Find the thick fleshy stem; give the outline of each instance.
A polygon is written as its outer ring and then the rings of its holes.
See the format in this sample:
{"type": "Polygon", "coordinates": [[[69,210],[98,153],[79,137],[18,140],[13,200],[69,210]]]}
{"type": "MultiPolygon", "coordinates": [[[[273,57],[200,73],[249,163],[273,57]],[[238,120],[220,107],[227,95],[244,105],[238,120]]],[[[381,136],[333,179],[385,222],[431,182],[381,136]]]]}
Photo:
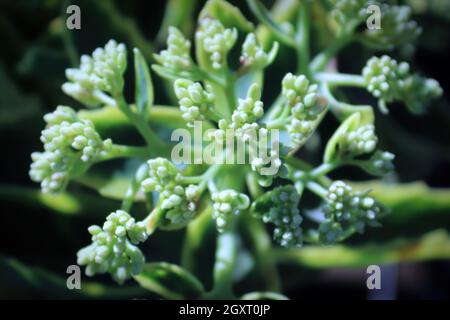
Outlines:
{"type": "Polygon", "coordinates": [[[211,292],[206,294],[207,298],[212,299],[235,299],[235,296],[232,289],[233,283],[232,279],[237,255],[237,240],[235,234],[234,227],[229,230],[219,234],[217,238],[215,261],[213,271],[213,276],[214,286],[211,292]]]}

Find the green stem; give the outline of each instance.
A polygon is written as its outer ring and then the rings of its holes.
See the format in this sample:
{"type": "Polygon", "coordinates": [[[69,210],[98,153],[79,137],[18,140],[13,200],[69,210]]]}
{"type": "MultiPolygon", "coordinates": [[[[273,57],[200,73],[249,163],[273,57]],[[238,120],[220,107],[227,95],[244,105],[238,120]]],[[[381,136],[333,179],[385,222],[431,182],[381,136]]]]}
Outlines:
{"type": "Polygon", "coordinates": [[[222,169],[223,165],[216,164],[209,167],[207,171],[204,172],[201,176],[201,181],[199,185],[199,188],[202,193],[206,188],[208,186],[208,182],[213,180],[214,178],[221,169],[222,169]]]}
{"type": "Polygon", "coordinates": [[[296,48],[298,59],[298,63],[297,67],[300,73],[305,75],[310,79],[310,5],[309,0],[303,0],[300,5],[300,10],[297,21],[296,48]]]}
{"type": "Polygon", "coordinates": [[[149,147],[164,148],[165,146],[164,144],[148,125],[143,118],[132,111],[130,107],[126,102],[122,94],[115,96],[117,102],[117,106],[127,117],[130,121],[136,128],[142,136],[149,147]]]}
{"type": "Polygon", "coordinates": [[[162,217],[165,211],[160,208],[160,205],[163,199],[160,197],[158,205],[153,209],[150,213],[143,221],[145,223],[146,227],[146,231],[149,235],[153,233],[156,229],[157,228],[162,217]]]}
{"type": "Polygon", "coordinates": [[[207,298],[226,299],[234,299],[235,297],[232,291],[233,281],[232,282],[233,272],[235,265],[237,253],[237,240],[233,228],[229,228],[231,229],[218,235],[216,247],[215,263],[214,265],[213,276],[214,286],[212,291],[207,294],[207,298]]]}
{"type": "Polygon", "coordinates": [[[123,145],[114,144],[111,150],[106,154],[99,156],[96,160],[96,162],[105,161],[114,159],[119,158],[125,158],[130,157],[140,158],[145,160],[150,158],[155,154],[152,152],[150,152],[148,148],[144,147],[133,146],[123,145]]]}
{"type": "Polygon", "coordinates": [[[366,83],[363,77],[359,75],[346,74],[338,73],[327,73],[323,72],[321,73],[317,73],[315,76],[317,80],[322,82],[326,82],[333,86],[348,86],[364,88],[366,87],[366,83]]]}
{"type": "Polygon", "coordinates": [[[307,189],[311,191],[317,195],[322,198],[325,198],[328,192],[327,191],[323,186],[314,181],[310,181],[306,183],[306,185],[307,189]]]}
{"type": "Polygon", "coordinates": [[[255,199],[262,195],[263,194],[263,190],[262,189],[258,182],[257,176],[256,175],[253,171],[249,171],[246,175],[246,179],[247,187],[252,198],[255,199]]]}
{"type": "Polygon", "coordinates": [[[321,91],[323,95],[327,98],[330,108],[335,116],[341,121],[345,120],[349,115],[355,112],[360,112],[364,123],[374,123],[374,115],[373,108],[369,105],[353,105],[341,102],[337,100],[331,92],[329,85],[326,82],[321,84],[321,91]]]}
{"type": "Polygon", "coordinates": [[[266,290],[276,291],[280,291],[280,278],[276,268],[275,262],[272,256],[272,248],[271,237],[269,236],[265,227],[261,220],[253,218],[249,214],[245,214],[243,227],[248,234],[249,239],[254,252],[255,258],[256,266],[260,273],[261,278],[263,278],[266,285],[266,290]]]}
{"type": "Polygon", "coordinates": [[[236,99],[235,88],[235,84],[236,80],[234,75],[231,72],[227,71],[226,80],[226,85],[224,89],[228,104],[228,110],[227,115],[230,116],[236,107],[236,103],[237,103],[236,99]]]}
{"type": "Polygon", "coordinates": [[[324,163],[310,171],[309,174],[310,177],[317,178],[326,175],[340,166],[340,164],[336,162],[332,162],[334,163],[324,163]]]}
{"type": "MultiPolygon", "coordinates": [[[[119,126],[123,126],[129,124],[130,120],[114,105],[107,105],[98,109],[86,109],[78,111],[78,115],[83,119],[92,121],[96,128],[115,128],[119,126]]],[[[151,124],[159,124],[163,123],[171,128],[186,128],[186,121],[182,118],[182,114],[177,106],[154,105],[150,108],[145,120],[151,124]]],[[[203,122],[207,128],[213,128],[213,126],[210,122],[204,121],[203,122]]],[[[133,106],[131,106],[132,110],[133,106]]]]}
{"type": "Polygon", "coordinates": [[[297,47],[294,37],[286,33],[286,31],[281,27],[279,23],[274,20],[270,15],[266,8],[257,0],[247,0],[247,4],[253,13],[258,19],[261,23],[265,25],[272,33],[277,40],[282,43],[293,48],[297,47]]]}

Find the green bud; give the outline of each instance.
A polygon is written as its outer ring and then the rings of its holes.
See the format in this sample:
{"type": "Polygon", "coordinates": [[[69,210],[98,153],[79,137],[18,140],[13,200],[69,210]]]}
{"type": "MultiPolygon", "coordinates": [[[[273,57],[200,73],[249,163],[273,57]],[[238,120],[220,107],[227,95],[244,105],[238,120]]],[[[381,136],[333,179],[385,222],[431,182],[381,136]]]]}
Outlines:
{"type": "Polygon", "coordinates": [[[166,67],[177,71],[182,70],[190,69],[193,63],[190,54],[191,43],[183,35],[176,27],[171,26],[168,28],[167,49],[162,51],[161,51],[159,55],[154,55],[157,62],[166,67]]]}
{"type": "Polygon", "coordinates": [[[395,155],[389,152],[377,150],[371,157],[368,161],[362,161],[359,165],[360,167],[370,174],[377,176],[384,176],[390,174],[394,169],[393,160],[395,159],[395,155]]]}
{"type": "Polygon", "coordinates": [[[97,157],[109,152],[112,146],[111,139],[102,140],[91,121],[79,119],[75,111],[69,107],[62,106],[58,106],[55,111],[44,116],[47,126],[41,133],[41,140],[44,146],[44,152],[40,153],[33,153],[32,158],[33,162],[30,168],[30,177],[33,181],[41,183],[42,192],[58,192],[63,190],[70,179],[83,173],[90,167],[97,157]]]}
{"type": "Polygon", "coordinates": [[[319,237],[319,241],[324,244],[333,244],[340,241],[344,234],[344,231],[340,223],[327,220],[325,220],[320,224],[318,229],[319,237]]]}
{"type": "Polygon", "coordinates": [[[331,4],[333,9],[331,13],[334,18],[342,25],[344,25],[352,21],[362,21],[367,15],[367,8],[370,3],[366,0],[329,0],[330,4],[331,4]]]}
{"type": "Polygon", "coordinates": [[[383,49],[389,49],[398,46],[412,43],[420,35],[422,30],[415,21],[411,20],[412,9],[408,6],[401,6],[385,4],[381,6],[381,28],[365,31],[365,39],[371,44],[383,49]]]}
{"type": "Polygon", "coordinates": [[[124,44],[117,44],[114,40],[110,40],[103,48],[98,48],[93,51],[92,56],[84,55],[81,58],[80,68],[72,68],[66,69],[66,76],[69,82],[65,83],[62,88],[65,93],[77,100],[89,106],[94,106],[102,103],[93,93],[94,89],[114,94],[122,91],[124,86],[123,75],[127,66],[126,48],[124,44]]]}
{"type": "Polygon", "coordinates": [[[302,245],[302,230],[300,226],[303,219],[298,208],[300,197],[294,186],[290,185],[278,187],[266,193],[260,197],[252,204],[251,211],[254,216],[261,218],[264,223],[270,223],[275,225],[274,234],[274,240],[282,246],[285,247],[298,247],[302,245]]]}
{"type": "Polygon", "coordinates": [[[234,45],[238,36],[236,28],[230,29],[226,28],[217,20],[207,17],[200,20],[199,24],[199,28],[195,35],[198,43],[208,56],[213,69],[221,69],[225,61],[228,53],[234,45]]]}
{"type": "Polygon", "coordinates": [[[179,104],[183,119],[187,121],[189,126],[193,126],[194,121],[199,121],[205,119],[205,114],[207,110],[214,101],[214,95],[209,85],[207,86],[205,91],[199,82],[194,82],[184,79],[177,79],[174,83],[175,94],[179,100],[179,104]]]}
{"type": "Polygon", "coordinates": [[[354,130],[344,133],[342,139],[343,139],[340,145],[341,149],[340,150],[341,152],[351,156],[351,157],[363,154],[367,154],[371,153],[375,150],[378,140],[375,134],[375,127],[371,124],[367,125],[361,126],[354,130]]]}
{"type": "Polygon", "coordinates": [[[273,47],[270,52],[266,53],[258,42],[255,33],[248,33],[242,47],[242,52],[240,57],[240,61],[243,66],[249,67],[253,67],[261,69],[264,68],[273,62],[277,53],[278,49],[278,43],[275,42],[273,47]]]}
{"type": "Polygon", "coordinates": [[[400,63],[385,55],[380,58],[376,57],[371,58],[363,69],[363,74],[367,87],[368,91],[372,93],[374,97],[380,99],[380,107],[386,112],[384,104],[396,101],[403,101],[412,112],[419,113],[425,108],[431,99],[439,97],[442,93],[442,89],[436,80],[423,78],[417,75],[410,73],[410,69],[408,64],[404,62],[400,63]]]}
{"type": "Polygon", "coordinates": [[[313,132],[315,127],[314,122],[324,110],[326,106],[326,101],[318,96],[318,86],[315,84],[310,84],[310,81],[303,75],[296,76],[289,72],[282,80],[282,96],[286,99],[291,110],[292,119],[286,126],[293,145],[298,145],[303,143],[310,137],[313,132]]]}
{"type": "MultiPolygon", "coordinates": [[[[261,100],[261,89],[259,85],[254,84],[249,88],[246,99],[238,99],[238,105],[236,109],[232,115],[232,123],[229,128],[237,129],[241,128],[246,124],[252,124],[261,118],[264,114],[264,105],[261,100]]],[[[252,126],[256,129],[256,125],[252,126]]]]}
{"type": "Polygon", "coordinates": [[[182,175],[172,162],[164,158],[156,158],[148,161],[148,177],[140,184],[144,192],[158,191],[160,199],[160,207],[164,212],[164,218],[169,221],[169,224],[177,225],[185,223],[194,217],[196,208],[195,202],[199,195],[199,191],[198,187],[194,185],[190,185],[186,187],[182,186],[179,182],[182,177],[182,175]]]}
{"type": "Polygon", "coordinates": [[[325,217],[327,221],[338,222],[345,229],[351,227],[355,228],[358,232],[363,232],[365,225],[375,225],[376,220],[382,215],[382,207],[372,197],[368,196],[368,192],[354,192],[351,187],[347,185],[342,181],[335,181],[329,188],[326,197],[326,206],[324,210],[325,217]]]}
{"type": "Polygon", "coordinates": [[[223,191],[213,193],[211,197],[214,202],[213,207],[214,209],[213,213],[213,217],[216,221],[216,225],[219,232],[223,232],[229,225],[231,221],[235,215],[239,215],[242,211],[248,208],[250,204],[250,200],[247,195],[243,194],[231,189],[221,190],[223,191]]]}
{"type": "Polygon", "coordinates": [[[89,232],[92,236],[92,244],[80,250],[77,254],[77,264],[86,266],[86,274],[89,276],[99,273],[110,273],[114,280],[121,284],[127,279],[134,275],[140,273],[145,262],[145,257],[136,245],[146,240],[148,236],[143,222],[137,222],[125,211],[119,210],[110,214],[107,218],[102,228],[98,226],[92,226],[88,228],[89,232]]]}

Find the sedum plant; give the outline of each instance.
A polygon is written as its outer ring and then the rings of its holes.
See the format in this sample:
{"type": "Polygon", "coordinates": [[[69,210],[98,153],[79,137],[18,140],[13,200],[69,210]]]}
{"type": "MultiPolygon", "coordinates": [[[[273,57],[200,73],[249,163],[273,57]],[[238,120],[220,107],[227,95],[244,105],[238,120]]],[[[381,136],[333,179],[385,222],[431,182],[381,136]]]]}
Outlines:
{"type": "MultiPolygon", "coordinates": [[[[324,48],[312,38],[313,26],[311,19],[313,2],[306,0],[293,1],[293,8],[280,21],[257,0],[246,0],[258,23],[258,27],[248,21],[237,8],[222,0],[209,0],[200,13],[193,39],[173,26],[168,27],[167,47],[154,55],[153,71],[168,84],[175,98],[175,106],[155,106],[152,81],[147,63],[137,47],[133,50],[135,95],[132,103],[126,98],[125,89],[134,85],[125,82],[124,75],[127,70],[128,48],[112,40],[92,53],[81,57],[79,67],[66,70],[67,81],[62,87],[63,91],[89,109],[77,111],[63,105],[44,117],[47,126],[42,132],[43,151],[32,154],[30,178],[41,184],[42,192],[55,193],[63,191],[73,182],[92,186],[92,167],[117,158],[136,159],[140,164],[128,181],[128,189],[120,194],[122,206],[112,213],[105,212],[106,219],[102,227],[94,225],[88,228],[93,241],[78,252],[78,264],[86,266],[86,275],[109,273],[120,285],[130,279],[167,297],[175,297],[154,284],[160,271],[191,288],[197,298],[239,298],[234,285],[254,267],[246,269],[239,264],[239,257],[248,250],[241,234],[256,232],[255,239],[273,239],[273,245],[283,248],[300,248],[309,245],[331,245],[363,232],[368,228],[381,226],[383,216],[389,213],[389,209],[372,196],[370,190],[355,189],[350,181],[333,180],[334,172],[344,166],[365,172],[368,176],[385,177],[394,171],[395,154],[382,149],[382,142],[378,139],[375,115],[378,111],[370,105],[358,105],[342,99],[342,87],[353,87],[365,90],[376,99],[382,117],[386,115],[394,103],[403,103],[411,112],[422,113],[442,91],[437,81],[414,73],[407,62],[399,62],[387,55],[373,55],[361,69],[361,74],[345,74],[336,68],[339,51],[351,42],[358,42],[375,50],[394,49],[411,42],[420,34],[420,29],[411,18],[410,8],[372,1],[381,6],[383,28],[373,32],[364,29],[367,1],[329,0],[316,5],[326,12],[321,23],[333,26],[333,40],[324,48]],[[161,126],[185,128],[191,132],[199,126],[210,129],[207,137],[216,144],[225,145],[223,157],[227,156],[232,148],[224,143],[229,134],[239,143],[249,143],[244,164],[217,161],[211,164],[178,163],[170,156],[175,144],[165,139],[161,126]],[[186,270],[174,265],[146,263],[146,256],[137,245],[152,241],[154,233],[187,228],[182,262],[186,270]],[[107,118],[116,109],[142,135],[145,146],[120,145],[102,137],[94,125],[102,115],[107,118]],[[215,234],[215,262],[210,269],[212,284],[209,289],[190,273],[198,244],[209,239],[205,235],[208,229],[215,234]],[[319,134],[322,121],[327,117],[336,117],[338,124],[323,149],[322,163],[307,163],[295,154],[319,134]],[[292,50],[297,56],[298,67],[277,81],[263,77],[266,69],[278,63],[277,56],[281,50],[292,50]],[[281,134],[263,145],[264,153],[260,154],[250,142],[273,136],[275,131],[281,134]],[[137,202],[145,202],[148,214],[143,220],[133,217],[137,202]],[[275,88],[279,95],[272,101],[265,99],[264,89],[268,87],[275,88]],[[315,197],[314,209],[306,198],[315,197]]],[[[270,256],[271,244],[252,254],[253,263],[276,275],[276,269],[270,256]]],[[[280,291],[278,284],[266,285],[267,291],[280,291]]],[[[263,293],[248,293],[251,297],[280,296],[263,293]]],[[[197,145],[188,149],[188,156],[195,156],[197,145]]]]}

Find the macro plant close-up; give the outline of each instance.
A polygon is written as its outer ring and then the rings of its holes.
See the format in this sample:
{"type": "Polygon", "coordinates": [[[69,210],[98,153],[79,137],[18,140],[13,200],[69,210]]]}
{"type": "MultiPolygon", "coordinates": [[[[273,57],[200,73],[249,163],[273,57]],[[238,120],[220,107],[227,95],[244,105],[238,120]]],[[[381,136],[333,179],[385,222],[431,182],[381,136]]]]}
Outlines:
{"type": "Polygon", "coordinates": [[[5,157],[0,188],[1,224],[7,230],[0,239],[0,297],[4,299],[139,299],[214,299],[279,300],[308,298],[411,299],[449,299],[450,241],[450,106],[447,98],[450,85],[447,66],[450,5],[445,1],[395,0],[254,0],[238,1],[214,0],[126,1],[30,1],[0,3],[0,32],[4,40],[0,63],[1,126],[5,157]]]}

